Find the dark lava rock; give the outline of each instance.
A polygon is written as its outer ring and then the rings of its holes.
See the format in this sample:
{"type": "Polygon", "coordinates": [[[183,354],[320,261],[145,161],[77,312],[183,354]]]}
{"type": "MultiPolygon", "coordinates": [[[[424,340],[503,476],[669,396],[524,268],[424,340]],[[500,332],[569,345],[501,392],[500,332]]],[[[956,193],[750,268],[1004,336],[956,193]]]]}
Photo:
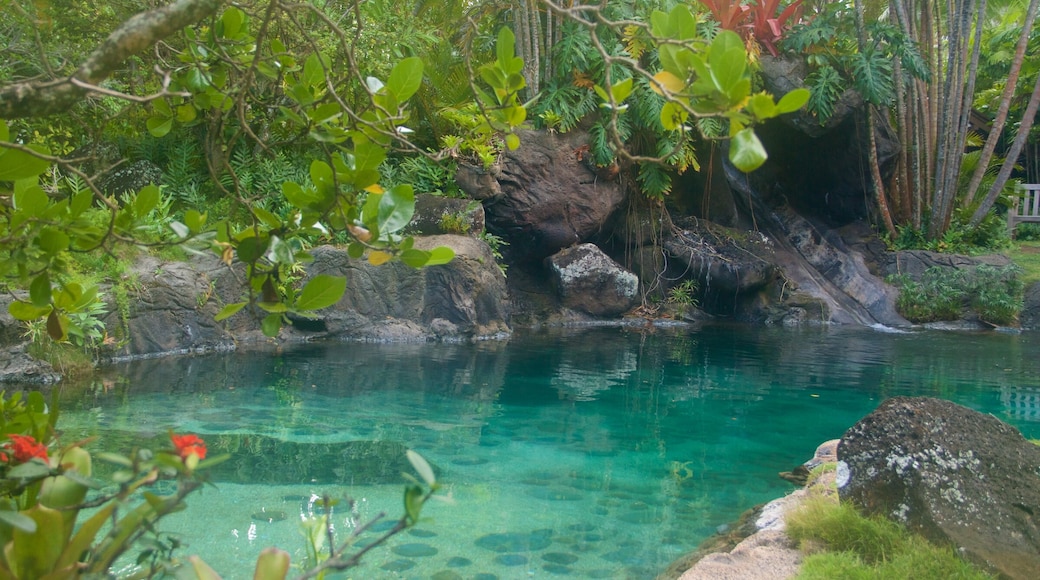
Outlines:
{"type": "Polygon", "coordinates": [[[587,241],[607,230],[625,197],[625,189],[616,177],[612,178],[590,164],[587,151],[588,136],[579,130],[560,134],[531,131],[520,131],[522,146],[514,150],[504,152],[500,166],[487,171],[461,165],[455,180],[470,197],[484,200],[488,229],[506,239],[510,245],[505,249],[516,262],[536,262],[576,243],[587,241]]]}
{"type": "Polygon", "coordinates": [[[973,270],[981,265],[987,265],[996,268],[1003,268],[1008,266],[1012,263],[1010,259],[1003,255],[995,254],[980,256],[969,256],[934,252],[923,250],[905,250],[881,255],[879,267],[883,276],[903,274],[916,281],[920,281],[925,272],[932,268],[940,268],[954,270],[960,270],[964,269],[973,270]]]}
{"type": "Polygon", "coordinates": [[[151,161],[145,160],[139,160],[127,165],[118,167],[106,173],[97,183],[98,187],[105,193],[109,195],[118,195],[128,192],[136,192],[147,185],[161,185],[163,180],[163,172],[161,168],[151,161]]]}
{"type": "Polygon", "coordinates": [[[1020,324],[1023,329],[1031,329],[1035,330],[1040,329],[1040,283],[1034,283],[1025,290],[1022,310],[1020,313],[1020,324]]]}
{"type": "Polygon", "coordinates": [[[939,399],[895,397],[886,401],[845,433],[838,447],[839,468],[838,481],[840,498],[850,500],[870,514],[880,514],[900,522],[933,541],[952,544],[962,555],[994,572],[1010,578],[1035,579],[1040,566],[1040,448],[1028,441],[1014,428],[988,415],[939,399]]]}
{"type": "Polygon", "coordinates": [[[583,244],[561,251],[547,260],[563,306],[595,316],[606,317],[619,316],[632,308],[639,302],[639,281],[637,276],[621,267],[593,244],[583,244]]]}

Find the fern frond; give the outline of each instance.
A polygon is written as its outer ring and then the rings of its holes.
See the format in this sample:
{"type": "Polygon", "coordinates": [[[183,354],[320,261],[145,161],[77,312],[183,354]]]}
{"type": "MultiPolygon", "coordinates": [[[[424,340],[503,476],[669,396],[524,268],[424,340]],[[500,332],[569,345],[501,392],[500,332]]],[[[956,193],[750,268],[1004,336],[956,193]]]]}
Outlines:
{"type": "Polygon", "coordinates": [[[644,194],[649,197],[659,199],[670,193],[672,185],[672,180],[666,169],[657,164],[649,163],[645,163],[640,165],[637,179],[644,194]]]}

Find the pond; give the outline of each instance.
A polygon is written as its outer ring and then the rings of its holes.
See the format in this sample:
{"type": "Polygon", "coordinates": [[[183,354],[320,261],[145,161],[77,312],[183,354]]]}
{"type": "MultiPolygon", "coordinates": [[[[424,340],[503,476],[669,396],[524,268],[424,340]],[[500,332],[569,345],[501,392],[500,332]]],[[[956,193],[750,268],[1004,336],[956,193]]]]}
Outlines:
{"type": "Polygon", "coordinates": [[[213,474],[217,484],[189,497],[189,509],[164,521],[163,530],[183,535],[184,553],[197,554],[227,578],[250,577],[256,554],[272,544],[290,552],[295,563],[306,559],[301,521],[321,511],[314,500],[322,494],[355,499],[354,509],[333,508],[336,534],[345,534],[383,511],[391,521],[402,515],[403,449],[414,448],[434,465],[453,502],[428,504],[421,524],[368,554],[352,578],[651,578],[751,507],[791,492],[794,487],[776,476],[809,458],[818,443],[836,437],[889,396],[926,395],[948,399],[1006,420],[1032,438],[1040,437],[1040,338],[1035,334],[888,333],[864,328],[789,329],[710,326],[699,329],[596,328],[529,333],[507,341],[470,344],[321,344],[277,351],[143,361],[111,368],[100,379],[63,399],[63,438],[97,435],[97,448],[168,447],[166,431],[198,433],[208,441],[210,453],[233,452],[235,457],[213,474]]]}

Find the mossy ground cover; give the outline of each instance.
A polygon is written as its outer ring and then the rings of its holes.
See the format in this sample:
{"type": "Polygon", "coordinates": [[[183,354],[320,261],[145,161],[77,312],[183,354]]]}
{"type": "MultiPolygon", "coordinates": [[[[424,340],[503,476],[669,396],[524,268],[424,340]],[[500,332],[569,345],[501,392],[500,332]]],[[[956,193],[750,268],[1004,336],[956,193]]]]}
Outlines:
{"type": "Polygon", "coordinates": [[[1040,281],[1040,241],[1020,241],[1015,244],[1013,248],[1007,251],[1009,258],[1022,269],[1021,278],[1024,283],[1027,287],[1032,284],[1040,281]]]}
{"type": "Polygon", "coordinates": [[[882,580],[897,578],[927,580],[979,580],[993,578],[959,558],[950,547],[935,546],[919,536],[913,534],[895,522],[882,518],[869,518],[862,515],[850,504],[838,501],[830,485],[811,487],[811,495],[796,510],[786,516],[787,532],[799,545],[806,556],[798,576],[798,580],[830,580],[836,578],[882,580]]]}

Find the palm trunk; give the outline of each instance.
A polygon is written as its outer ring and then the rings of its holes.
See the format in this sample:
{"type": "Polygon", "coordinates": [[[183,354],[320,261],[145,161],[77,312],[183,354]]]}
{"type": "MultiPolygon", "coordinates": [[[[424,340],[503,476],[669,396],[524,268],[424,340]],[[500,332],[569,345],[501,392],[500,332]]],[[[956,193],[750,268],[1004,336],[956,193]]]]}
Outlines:
{"type": "Polygon", "coordinates": [[[1031,0],[1008,75],[1004,90],[990,131],[981,153],[978,164],[967,188],[965,199],[966,203],[974,202],[983,179],[1005,125],[1017,85],[1033,23],[1040,5],[1040,0],[1031,0]]]}
{"type": "Polygon", "coordinates": [[[1035,119],[1037,109],[1040,104],[1040,75],[1038,75],[1033,91],[1024,113],[1016,136],[1001,168],[986,198],[973,215],[970,222],[972,226],[978,225],[989,211],[1006,184],[1016,163],[1017,159],[1024,147],[1035,119]]]}

